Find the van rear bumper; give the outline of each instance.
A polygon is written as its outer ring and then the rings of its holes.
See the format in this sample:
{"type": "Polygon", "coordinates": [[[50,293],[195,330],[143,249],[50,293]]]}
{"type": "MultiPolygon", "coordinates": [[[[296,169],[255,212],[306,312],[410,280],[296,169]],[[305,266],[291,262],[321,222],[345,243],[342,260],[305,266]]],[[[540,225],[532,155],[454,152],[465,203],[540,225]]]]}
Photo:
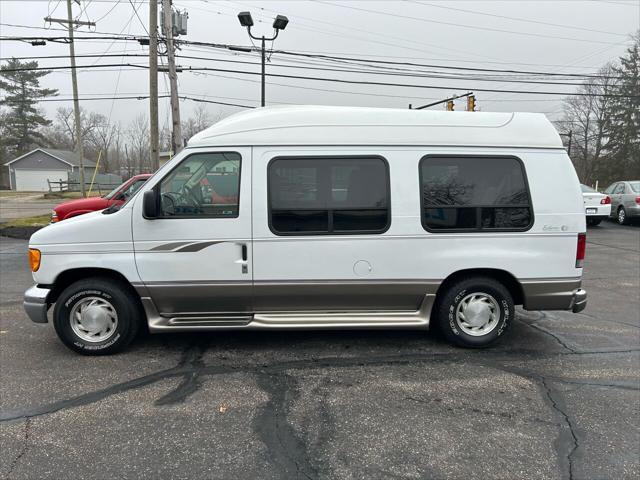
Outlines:
{"type": "Polygon", "coordinates": [[[585,309],[587,304],[587,292],[582,289],[578,289],[574,294],[574,300],[572,310],[573,313],[578,313],[585,309]]]}
{"type": "Polygon", "coordinates": [[[582,311],[586,307],[587,299],[587,292],[581,288],[581,278],[571,278],[569,279],[541,279],[521,281],[523,292],[523,306],[525,310],[569,310],[575,313],[582,311]]]}
{"type": "Polygon", "coordinates": [[[27,290],[24,295],[24,301],[23,303],[25,311],[31,320],[36,323],[48,323],[47,312],[49,305],[47,301],[48,296],[51,290],[47,288],[42,288],[37,285],[34,285],[27,290]]]}

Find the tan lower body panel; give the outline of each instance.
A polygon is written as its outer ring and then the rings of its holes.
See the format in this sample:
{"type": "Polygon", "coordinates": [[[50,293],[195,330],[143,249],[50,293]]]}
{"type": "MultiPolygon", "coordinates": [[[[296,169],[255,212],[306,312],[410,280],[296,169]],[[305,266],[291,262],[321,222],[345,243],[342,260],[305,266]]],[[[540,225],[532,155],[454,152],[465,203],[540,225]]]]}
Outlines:
{"type": "Polygon", "coordinates": [[[249,329],[301,329],[384,328],[428,328],[431,311],[436,296],[431,294],[424,296],[417,310],[409,311],[336,311],[260,312],[250,315],[223,313],[208,315],[179,315],[171,316],[159,314],[153,301],[148,297],[143,297],[142,302],[147,318],[150,332],[175,331],[249,329]]]}
{"type": "Polygon", "coordinates": [[[520,281],[523,291],[524,303],[523,307],[527,310],[569,310],[572,308],[576,292],[581,286],[581,278],[569,278],[567,279],[540,279],[522,280],[520,281]]]}

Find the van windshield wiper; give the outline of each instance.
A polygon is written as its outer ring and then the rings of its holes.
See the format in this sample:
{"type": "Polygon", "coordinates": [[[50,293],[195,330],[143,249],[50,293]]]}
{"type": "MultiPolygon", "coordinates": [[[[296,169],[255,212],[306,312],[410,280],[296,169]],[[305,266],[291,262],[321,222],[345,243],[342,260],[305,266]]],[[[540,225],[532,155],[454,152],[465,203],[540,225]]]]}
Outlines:
{"type": "Polygon", "coordinates": [[[115,204],[113,204],[101,212],[104,214],[111,214],[116,212],[120,209],[121,205],[115,204]]]}

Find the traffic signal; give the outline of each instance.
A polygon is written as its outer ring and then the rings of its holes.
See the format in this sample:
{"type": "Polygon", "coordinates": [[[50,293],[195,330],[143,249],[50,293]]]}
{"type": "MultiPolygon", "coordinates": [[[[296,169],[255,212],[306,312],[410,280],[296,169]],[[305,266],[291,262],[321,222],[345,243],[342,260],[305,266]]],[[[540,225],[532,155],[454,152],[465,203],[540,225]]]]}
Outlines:
{"type": "Polygon", "coordinates": [[[449,111],[454,111],[454,101],[452,100],[448,100],[446,104],[446,110],[449,111]]]}
{"type": "Polygon", "coordinates": [[[467,97],[467,111],[475,111],[476,106],[475,97],[474,95],[471,95],[467,97]]]}

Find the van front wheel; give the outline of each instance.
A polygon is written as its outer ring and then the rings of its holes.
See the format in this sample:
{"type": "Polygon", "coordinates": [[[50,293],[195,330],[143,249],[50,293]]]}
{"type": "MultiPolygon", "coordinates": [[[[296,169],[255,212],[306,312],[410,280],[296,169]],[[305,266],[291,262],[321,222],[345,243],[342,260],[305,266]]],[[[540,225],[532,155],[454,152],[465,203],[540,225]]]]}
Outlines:
{"type": "Polygon", "coordinates": [[[475,348],[480,348],[488,346],[495,342],[508,328],[514,316],[515,312],[513,300],[508,290],[500,283],[490,278],[484,277],[475,277],[460,281],[450,286],[438,300],[437,319],[441,331],[448,340],[460,346],[475,348]]]}
{"type": "Polygon", "coordinates": [[[100,278],[90,278],[73,283],[62,292],[56,302],[53,317],[54,327],[59,337],[68,348],[86,355],[101,355],[115,353],[128,345],[136,335],[140,320],[140,311],[137,298],[127,288],[112,280],[100,278]]]}

